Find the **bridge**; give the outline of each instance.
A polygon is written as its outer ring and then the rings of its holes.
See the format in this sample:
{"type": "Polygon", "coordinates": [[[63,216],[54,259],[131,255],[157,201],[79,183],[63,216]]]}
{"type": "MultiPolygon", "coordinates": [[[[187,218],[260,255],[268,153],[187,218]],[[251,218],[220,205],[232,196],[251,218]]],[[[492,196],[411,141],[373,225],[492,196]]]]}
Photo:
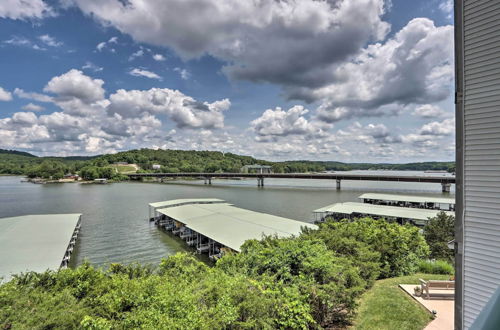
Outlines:
{"type": "Polygon", "coordinates": [[[390,174],[386,175],[374,174],[318,173],[308,174],[310,173],[132,173],[127,175],[133,180],[138,180],[144,178],[174,178],[197,177],[205,180],[205,184],[211,184],[211,178],[257,178],[257,187],[263,187],[265,178],[307,179],[316,179],[335,180],[337,190],[341,190],[341,180],[362,181],[377,181],[400,182],[429,183],[438,183],[442,185],[442,192],[450,192],[451,184],[455,184],[455,176],[414,176],[396,175],[390,174]]]}

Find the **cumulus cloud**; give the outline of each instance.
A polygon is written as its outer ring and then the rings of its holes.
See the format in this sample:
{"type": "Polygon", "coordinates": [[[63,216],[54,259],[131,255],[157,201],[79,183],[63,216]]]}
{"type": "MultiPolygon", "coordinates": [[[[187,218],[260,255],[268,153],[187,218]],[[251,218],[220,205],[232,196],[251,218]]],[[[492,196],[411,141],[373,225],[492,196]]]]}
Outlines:
{"type": "Polygon", "coordinates": [[[162,79],[162,77],[155,73],[151,71],[146,70],[137,68],[132,68],[128,73],[133,76],[150,78],[151,79],[156,79],[161,81],[162,79]]]}
{"type": "Polygon", "coordinates": [[[256,140],[261,141],[276,140],[276,137],[295,135],[320,136],[325,135],[325,131],[332,127],[323,123],[312,120],[308,120],[305,116],[310,111],[299,104],[285,111],[279,107],[272,109],[267,109],[261,116],[250,123],[251,130],[253,130],[257,135],[256,140]]]}
{"type": "Polygon", "coordinates": [[[375,124],[371,123],[364,126],[360,122],[355,122],[345,129],[338,130],[336,134],[343,138],[343,142],[348,142],[348,140],[358,141],[367,144],[386,144],[399,143],[402,141],[400,137],[396,135],[392,135],[389,129],[383,124],[375,124]]]}
{"type": "Polygon", "coordinates": [[[436,121],[423,125],[420,130],[420,134],[423,135],[447,136],[452,135],[455,131],[455,120],[453,119],[446,119],[440,122],[436,121]]]}
{"type": "MultiPolygon", "coordinates": [[[[78,70],[72,69],[64,74],[54,77],[46,84],[44,91],[55,95],[49,96],[43,94],[26,92],[21,89],[15,89],[14,94],[20,97],[53,103],[60,110],[47,114],[36,114],[42,107],[32,103],[22,107],[28,111],[14,113],[11,117],[0,118],[0,148],[22,148],[36,152],[62,155],[71,154],[114,152],[125,148],[140,147],[149,147],[174,142],[174,136],[181,134],[200,137],[200,130],[206,136],[214,129],[222,129],[224,125],[224,112],[228,110],[231,104],[227,98],[211,102],[202,102],[175,90],[155,88],[148,90],[118,90],[106,98],[102,80],[89,77],[78,70]],[[165,130],[164,125],[173,126],[179,127],[177,132],[171,129],[165,130]]],[[[223,146],[225,134],[218,133],[210,140],[214,145],[223,146]]],[[[181,139],[184,144],[176,146],[189,148],[189,144],[201,146],[202,139],[198,140],[181,139]]],[[[177,147],[170,143],[171,148],[177,147]]]]}
{"type": "Polygon", "coordinates": [[[27,92],[22,89],[18,88],[15,88],[14,93],[17,97],[23,98],[25,99],[29,99],[41,102],[52,102],[53,98],[47,95],[34,92],[27,92]]]}
{"type": "Polygon", "coordinates": [[[373,111],[381,111],[380,107],[389,105],[426,104],[444,100],[450,92],[453,75],[452,47],[453,27],[449,26],[436,27],[431,20],[424,18],[418,18],[411,21],[392,38],[383,43],[378,43],[370,45],[350,61],[336,68],[333,75],[335,81],[321,88],[313,88],[305,87],[295,90],[297,96],[322,101],[321,111],[323,118],[333,120],[348,117],[352,111],[356,116],[373,115],[373,111]]]}
{"type": "Polygon", "coordinates": [[[0,87],[0,101],[11,101],[12,99],[12,94],[8,91],[0,87]]]}
{"type": "Polygon", "coordinates": [[[88,103],[94,102],[103,99],[105,91],[102,86],[105,82],[100,79],[93,79],[85,75],[80,70],[72,69],[66,73],[52,78],[47,84],[44,89],[45,92],[50,92],[58,95],[58,98],[62,100],[78,99],[88,103]]]}
{"type": "Polygon", "coordinates": [[[36,112],[44,110],[45,108],[39,105],[31,103],[29,103],[22,107],[23,110],[31,111],[35,111],[36,112]]]}
{"type": "Polygon", "coordinates": [[[172,48],[185,59],[193,58],[208,54],[227,62],[224,72],[234,78],[256,81],[265,81],[287,86],[320,85],[330,80],[330,73],[325,68],[344,60],[358,51],[366,42],[383,39],[389,30],[389,25],[380,18],[385,12],[383,0],[333,1],[305,0],[301,1],[283,0],[242,1],[236,0],[223,1],[201,0],[196,2],[181,0],[157,0],[145,2],[138,0],[125,2],[117,0],[72,0],[82,11],[106,25],[112,25],[123,33],[129,34],[137,41],[172,48]]]}
{"type": "Polygon", "coordinates": [[[168,116],[178,127],[201,128],[222,128],[224,125],[224,117],[223,112],[229,109],[231,102],[227,99],[220,100],[212,103],[204,102],[200,102],[178,91],[169,89],[153,88],[149,90],[126,90],[120,89],[109,97],[110,103],[108,107],[108,111],[111,115],[118,114],[126,118],[140,117],[146,114],[163,114],[168,116]]]}
{"type": "Polygon", "coordinates": [[[21,19],[19,20],[32,19],[40,19],[45,17],[54,15],[53,9],[45,2],[42,0],[32,0],[28,1],[24,0],[2,0],[0,3],[0,18],[21,19]]]}
{"type": "Polygon", "coordinates": [[[164,61],[167,59],[161,54],[155,54],[152,56],[155,61],[164,61]]]}
{"type": "Polygon", "coordinates": [[[448,114],[445,111],[438,106],[430,104],[425,104],[416,107],[412,114],[423,118],[437,118],[444,117],[448,114]]]}

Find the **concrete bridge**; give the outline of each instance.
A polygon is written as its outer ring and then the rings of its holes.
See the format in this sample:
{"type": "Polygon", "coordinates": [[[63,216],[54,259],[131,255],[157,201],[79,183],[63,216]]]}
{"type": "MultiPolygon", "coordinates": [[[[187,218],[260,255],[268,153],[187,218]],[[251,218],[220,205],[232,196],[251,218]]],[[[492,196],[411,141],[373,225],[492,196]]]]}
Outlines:
{"type": "Polygon", "coordinates": [[[130,179],[135,180],[152,177],[159,178],[172,178],[195,177],[200,178],[205,180],[205,184],[211,184],[211,178],[257,178],[257,187],[263,187],[265,178],[307,179],[316,179],[335,180],[337,190],[341,189],[341,180],[364,181],[377,181],[400,182],[431,183],[438,183],[442,185],[442,192],[450,192],[451,184],[455,184],[455,176],[415,176],[395,175],[391,174],[385,175],[374,174],[320,173],[315,174],[301,173],[212,173],[133,173],[128,175],[130,179]]]}

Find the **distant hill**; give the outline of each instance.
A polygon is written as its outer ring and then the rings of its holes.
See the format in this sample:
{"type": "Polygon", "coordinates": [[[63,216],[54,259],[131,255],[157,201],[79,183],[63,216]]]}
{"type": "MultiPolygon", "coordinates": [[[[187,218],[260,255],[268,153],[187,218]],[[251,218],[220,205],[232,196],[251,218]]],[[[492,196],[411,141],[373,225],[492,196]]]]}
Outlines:
{"type": "Polygon", "coordinates": [[[110,154],[95,156],[49,157],[38,157],[29,153],[12,150],[0,150],[0,174],[22,174],[32,176],[61,176],[66,173],[84,172],[96,175],[103,175],[114,172],[103,171],[115,163],[122,163],[137,164],[141,168],[140,172],[167,172],[171,173],[180,172],[239,172],[244,165],[258,164],[265,165],[271,165],[276,173],[316,172],[329,171],[358,170],[446,170],[452,172],[455,166],[454,162],[428,162],[401,164],[379,163],[346,163],[334,161],[315,161],[303,160],[276,162],[257,159],[253,157],[215,151],[175,150],[165,150],[139,149],[110,154]],[[153,165],[161,165],[160,169],[153,170],[153,165]]]}
{"type": "Polygon", "coordinates": [[[25,152],[13,150],[0,149],[0,154],[8,154],[24,156],[29,157],[38,157],[27,152],[25,152]]]}

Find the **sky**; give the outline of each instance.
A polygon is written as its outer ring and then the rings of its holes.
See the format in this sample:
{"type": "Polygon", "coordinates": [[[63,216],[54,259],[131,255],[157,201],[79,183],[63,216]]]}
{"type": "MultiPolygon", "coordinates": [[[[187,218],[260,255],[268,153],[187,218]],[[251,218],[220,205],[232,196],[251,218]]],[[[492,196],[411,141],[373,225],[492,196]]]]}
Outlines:
{"type": "Polygon", "coordinates": [[[325,160],[351,162],[380,162],[449,161],[454,159],[454,134],[453,0],[251,0],[1,0],[0,5],[0,148],[26,151],[41,156],[93,155],[141,148],[199,150],[214,150],[252,156],[269,160],[325,160]]]}

